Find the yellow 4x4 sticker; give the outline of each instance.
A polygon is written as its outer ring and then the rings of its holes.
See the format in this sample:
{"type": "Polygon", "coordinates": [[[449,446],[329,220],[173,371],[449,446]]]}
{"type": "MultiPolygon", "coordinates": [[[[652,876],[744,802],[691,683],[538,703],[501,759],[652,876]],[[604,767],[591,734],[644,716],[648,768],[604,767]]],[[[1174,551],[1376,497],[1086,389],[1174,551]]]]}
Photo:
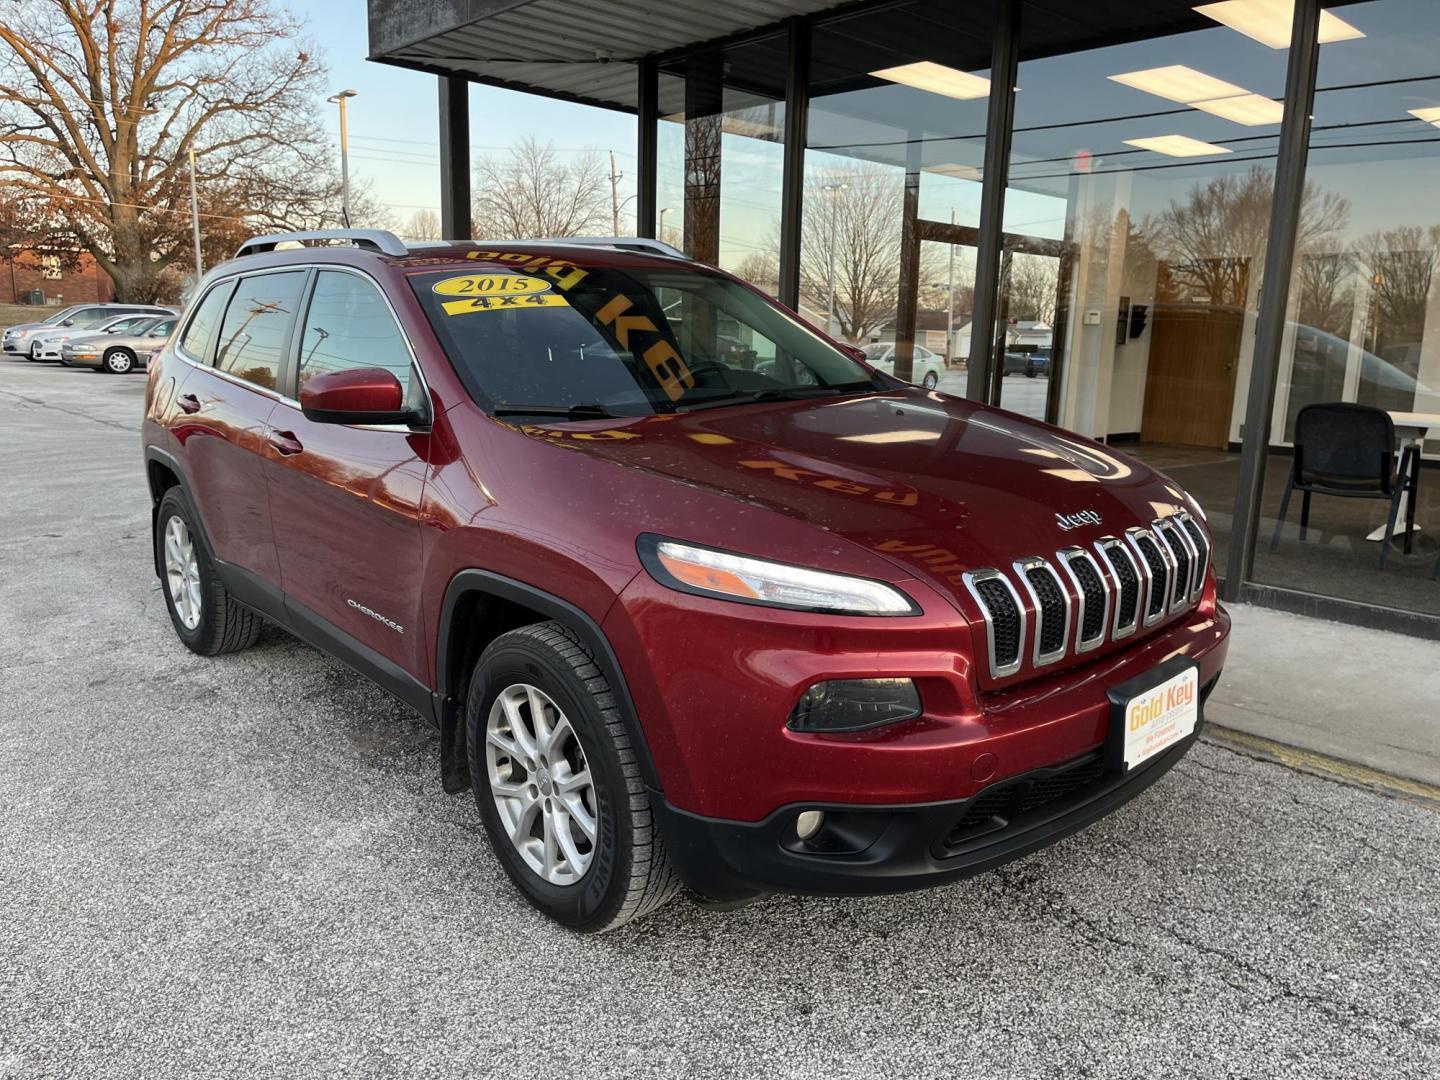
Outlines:
{"type": "Polygon", "coordinates": [[[442,296],[453,296],[457,299],[444,301],[441,306],[448,316],[479,311],[569,306],[564,297],[551,291],[551,283],[541,278],[512,274],[496,273],[461,275],[444,279],[434,284],[432,291],[442,296]]]}

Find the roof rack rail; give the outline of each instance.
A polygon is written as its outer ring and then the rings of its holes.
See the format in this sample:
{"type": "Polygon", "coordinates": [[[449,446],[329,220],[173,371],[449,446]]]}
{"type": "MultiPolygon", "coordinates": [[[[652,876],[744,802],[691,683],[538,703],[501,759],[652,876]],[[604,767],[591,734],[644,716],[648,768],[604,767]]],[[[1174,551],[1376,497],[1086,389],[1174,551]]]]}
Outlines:
{"type": "Polygon", "coordinates": [[[375,229],[335,229],[300,231],[253,237],[242,244],[235,254],[236,258],[275,250],[279,244],[289,242],[303,243],[307,241],[348,241],[358,247],[369,249],[390,256],[403,256],[409,253],[405,244],[390,231],[375,229]]]}
{"type": "Polygon", "coordinates": [[[558,237],[526,240],[515,239],[504,241],[478,240],[469,242],[484,246],[498,246],[511,243],[586,246],[642,251],[683,259],[687,258],[683,252],[668,244],[654,238],[640,237],[558,237]]]}

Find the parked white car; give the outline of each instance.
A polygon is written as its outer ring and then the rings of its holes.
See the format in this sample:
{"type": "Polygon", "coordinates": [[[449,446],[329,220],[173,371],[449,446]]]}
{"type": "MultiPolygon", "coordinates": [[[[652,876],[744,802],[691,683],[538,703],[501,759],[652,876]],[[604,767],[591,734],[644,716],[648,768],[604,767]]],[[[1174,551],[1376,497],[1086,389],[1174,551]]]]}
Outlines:
{"type": "MultiPolygon", "coordinates": [[[[946,365],[943,357],[918,344],[913,346],[911,382],[929,389],[935,389],[946,372],[946,365]]],[[[894,374],[894,343],[877,342],[864,347],[865,360],[872,366],[888,374],[894,374]]]]}

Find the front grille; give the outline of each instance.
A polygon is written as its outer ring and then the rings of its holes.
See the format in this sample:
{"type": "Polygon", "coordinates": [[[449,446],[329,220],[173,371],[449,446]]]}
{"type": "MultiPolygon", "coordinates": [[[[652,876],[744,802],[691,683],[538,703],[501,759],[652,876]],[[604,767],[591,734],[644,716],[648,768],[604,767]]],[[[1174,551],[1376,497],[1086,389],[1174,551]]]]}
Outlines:
{"type": "Polygon", "coordinates": [[[987,790],[974,798],[947,838],[946,845],[953,846],[965,839],[965,834],[981,827],[1007,824],[1009,819],[1034,811],[1050,803],[1076,794],[1101,782],[1105,778],[1103,763],[1097,753],[1043,775],[1024,778],[987,790]]]}
{"type": "Polygon", "coordinates": [[[968,571],[962,578],[983,615],[991,678],[1015,676],[1027,660],[1034,668],[1054,663],[1071,651],[1084,652],[1135,633],[1142,623],[1147,628],[1198,600],[1212,549],[1199,525],[1183,513],[1154,522],[1150,527],[1127,528],[1124,538],[1104,536],[1087,549],[1076,546],[1057,551],[1053,560],[1031,555],[1013,562],[1010,573],[987,567],[968,571]],[[1035,623],[1033,635],[1026,635],[1032,611],[1035,623]],[[1029,602],[1022,605],[1017,583],[1029,602]]]}

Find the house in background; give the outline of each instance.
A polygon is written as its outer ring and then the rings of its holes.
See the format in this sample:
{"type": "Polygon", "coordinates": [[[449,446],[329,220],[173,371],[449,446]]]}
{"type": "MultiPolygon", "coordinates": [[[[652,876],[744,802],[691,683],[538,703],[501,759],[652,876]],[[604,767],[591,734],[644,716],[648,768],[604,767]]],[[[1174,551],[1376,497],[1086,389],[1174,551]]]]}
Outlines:
{"type": "Polygon", "coordinates": [[[38,302],[48,305],[79,303],[111,302],[116,295],[113,282],[88,253],[62,255],[51,251],[13,246],[0,253],[0,304],[20,304],[36,302],[32,297],[43,296],[38,302]]]}

